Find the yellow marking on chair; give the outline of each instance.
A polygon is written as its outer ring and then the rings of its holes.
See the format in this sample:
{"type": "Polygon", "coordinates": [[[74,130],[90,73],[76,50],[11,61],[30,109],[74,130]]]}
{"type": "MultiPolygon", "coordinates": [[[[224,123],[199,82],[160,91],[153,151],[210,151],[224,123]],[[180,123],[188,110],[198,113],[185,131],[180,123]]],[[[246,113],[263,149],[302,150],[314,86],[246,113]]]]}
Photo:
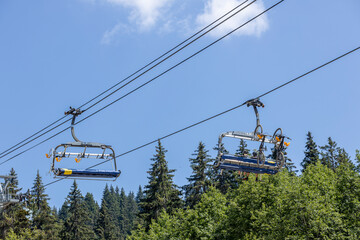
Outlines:
{"type": "Polygon", "coordinates": [[[268,161],[268,163],[276,163],[273,161],[268,161]]]}
{"type": "Polygon", "coordinates": [[[72,170],[68,169],[64,169],[64,175],[71,175],[72,174],[72,170]]]}

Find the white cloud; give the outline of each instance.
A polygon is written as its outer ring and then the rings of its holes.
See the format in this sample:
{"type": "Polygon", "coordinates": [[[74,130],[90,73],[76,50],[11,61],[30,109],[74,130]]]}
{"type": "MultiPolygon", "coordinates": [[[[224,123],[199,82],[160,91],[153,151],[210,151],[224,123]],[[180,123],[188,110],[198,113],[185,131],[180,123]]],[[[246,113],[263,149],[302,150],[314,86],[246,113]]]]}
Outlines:
{"type": "Polygon", "coordinates": [[[106,31],[103,36],[101,40],[101,44],[107,45],[112,43],[121,32],[130,31],[127,25],[120,23],[116,25],[111,29],[106,31]]]}
{"type": "Polygon", "coordinates": [[[131,8],[130,17],[129,15],[130,20],[136,23],[140,28],[143,31],[151,29],[156,23],[163,13],[164,8],[173,0],[107,0],[108,2],[125,7],[131,8]]]}
{"type": "MultiPolygon", "coordinates": [[[[212,22],[232,9],[236,6],[240,4],[244,0],[208,0],[205,6],[203,13],[197,16],[196,22],[200,28],[212,22]]],[[[261,1],[254,3],[212,31],[209,34],[216,37],[221,36],[227,33],[254,17],[258,14],[265,10],[263,3],[261,1]]],[[[249,23],[235,32],[234,34],[239,35],[252,35],[259,36],[270,27],[266,15],[262,15],[250,23],[249,23]]],[[[240,9],[249,3],[245,3],[240,9]]]]}
{"type": "MultiPolygon", "coordinates": [[[[107,45],[116,42],[116,39],[119,39],[121,34],[132,32],[144,32],[152,30],[156,27],[156,31],[161,34],[168,34],[174,31],[181,32],[185,34],[192,34],[196,28],[199,28],[209,24],[245,0],[205,0],[205,6],[201,13],[191,16],[188,14],[184,16],[187,7],[192,6],[192,4],[181,2],[177,2],[173,0],[104,0],[108,3],[125,8],[129,9],[128,23],[119,23],[114,26],[105,32],[101,40],[101,44],[107,45]]],[[[209,33],[209,35],[217,37],[222,36],[255,16],[265,10],[262,0],[259,0],[254,3],[209,33]]],[[[232,35],[246,35],[259,36],[269,28],[268,20],[265,14],[238,30],[232,35]]],[[[239,9],[249,4],[250,1],[240,7],[239,9]]],[[[97,1],[95,0],[81,0],[84,1],[97,1]]]]}

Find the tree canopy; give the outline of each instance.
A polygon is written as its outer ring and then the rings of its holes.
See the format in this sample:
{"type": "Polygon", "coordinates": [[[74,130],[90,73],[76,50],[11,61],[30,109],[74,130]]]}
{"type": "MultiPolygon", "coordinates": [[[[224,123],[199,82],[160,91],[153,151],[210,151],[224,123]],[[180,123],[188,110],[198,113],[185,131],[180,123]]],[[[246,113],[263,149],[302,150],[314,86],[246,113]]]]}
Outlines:
{"type": "MultiPolygon", "coordinates": [[[[148,182],[143,189],[141,185],[135,195],[132,191],[127,194],[124,189],[114,185],[105,185],[100,204],[96,202],[92,193],[86,193],[84,198],[75,180],[68,195],[60,209],[50,208],[48,194],[37,171],[28,201],[10,205],[0,211],[0,238],[17,240],[22,239],[97,239],[101,240],[130,239],[134,240],[145,239],[283,239],[360,239],[360,151],[356,151],[353,162],[350,155],[330,137],[324,146],[317,146],[312,135],[308,131],[301,172],[295,173],[291,164],[275,175],[264,175],[260,180],[254,173],[244,180],[234,171],[224,171],[222,175],[218,169],[212,167],[218,159],[210,156],[203,142],[199,142],[189,160],[191,173],[183,187],[184,198],[182,200],[180,188],[174,184],[173,179],[175,170],[169,169],[165,150],[160,141],[156,146],[148,176],[148,182]]],[[[14,176],[11,182],[11,192],[18,195],[21,191],[15,170],[11,168],[10,175],[14,176]]],[[[248,154],[247,143],[241,140],[236,155],[240,156],[248,154]]],[[[226,149],[221,145],[214,148],[226,153],[226,149]]]]}

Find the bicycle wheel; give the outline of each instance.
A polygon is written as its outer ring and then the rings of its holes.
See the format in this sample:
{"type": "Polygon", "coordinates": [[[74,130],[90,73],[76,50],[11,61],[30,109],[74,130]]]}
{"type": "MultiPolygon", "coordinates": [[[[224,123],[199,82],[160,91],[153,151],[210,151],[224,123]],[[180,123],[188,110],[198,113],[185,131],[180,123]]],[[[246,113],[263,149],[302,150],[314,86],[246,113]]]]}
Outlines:
{"type": "Polygon", "coordinates": [[[265,155],[262,151],[258,151],[257,158],[258,167],[259,166],[264,166],[265,162],[265,155]]]}
{"type": "Polygon", "coordinates": [[[275,143],[277,141],[276,138],[276,137],[283,136],[283,132],[281,128],[280,128],[276,129],[276,130],[273,135],[272,139],[275,143]]]}
{"type": "Polygon", "coordinates": [[[285,160],[284,154],[285,153],[281,152],[277,155],[276,164],[278,169],[282,168],[284,166],[285,160]]]}

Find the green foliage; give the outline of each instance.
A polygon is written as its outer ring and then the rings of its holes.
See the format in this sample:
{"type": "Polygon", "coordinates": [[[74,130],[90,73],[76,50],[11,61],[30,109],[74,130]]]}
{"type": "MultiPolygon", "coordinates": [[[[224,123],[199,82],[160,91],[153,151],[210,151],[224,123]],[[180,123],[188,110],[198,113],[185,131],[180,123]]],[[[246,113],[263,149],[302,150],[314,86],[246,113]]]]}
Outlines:
{"type": "Polygon", "coordinates": [[[328,138],[328,142],[329,143],[324,146],[320,147],[322,151],[321,154],[321,163],[327,166],[331,169],[335,171],[338,166],[345,164],[354,169],[355,167],[353,163],[351,161],[349,156],[343,148],[337,147],[337,142],[333,141],[331,137],[328,138]]]}
{"type": "Polygon", "coordinates": [[[117,186],[115,190],[111,185],[110,188],[106,185],[104,191],[100,209],[97,220],[95,229],[97,235],[99,239],[126,239],[126,236],[130,234],[133,228],[137,221],[138,207],[134,195],[131,191],[127,197],[124,190],[124,189],[119,190],[117,186]]]}
{"type": "Polygon", "coordinates": [[[162,213],[158,220],[152,222],[147,233],[144,228],[136,230],[130,239],[280,239],[359,239],[360,229],[360,175],[348,164],[343,164],[339,166],[336,172],[319,162],[307,167],[301,176],[294,175],[285,170],[273,176],[264,176],[262,181],[256,181],[255,175],[251,174],[249,180],[240,185],[238,189],[232,190],[225,195],[217,190],[213,189],[202,195],[202,199],[193,209],[179,210],[175,214],[162,213]]]}
{"type": "Polygon", "coordinates": [[[89,220],[89,213],[88,213],[81,193],[75,180],[66,201],[68,205],[67,217],[64,223],[63,228],[60,233],[61,239],[68,240],[94,239],[95,237],[94,231],[92,230],[90,226],[86,224],[89,220]]]}
{"type": "Polygon", "coordinates": [[[295,174],[299,171],[298,170],[294,170],[297,168],[290,158],[286,157],[288,156],[286,155],[285,154],[288,154],[285,152],[284,154],[285,160],[285,162],[284,166],[286,170],[290,173],[295,174]]]}
{"type": "Polygon", "coordinates": [[[341,216],[336,210],[336,189],[335,187],[336,177],[334,173],[326,167],[319,164],[309,166],[301,177],[294,176],[285,171],[273,176],[265,177],[263,182],[256,182],[253,178],[241,186],[234,194],[229,209],[229,217],[224,227],[224,239],[334,239],[338,239],[342,237],[343,228],[341,216]]]}
{"type": "Polygon", "coordinates": [[[338,166],[346,165],[352,169],[355,169],[355,165],[351,162],[349,154],[346,152],[344,148],[338,148],[337,151],[337,158],[338,166]]]}
{"type": "Polygon", "coordinates": [[[174,175],[172,173],[176,170],[169,170],[165,156],[166,150],[162,146],[160,140],[158,142],[158,146],[156,146],[156,153],[152,159],[153,163],[151,168],[149,172],[150,176],[148,177],[149,181],[149,184],[145,186],[145,195],[144,199],[140,201],[141,211],[140,217],[143,219],[147,227],[151,223],[151,219],[157,219],[164,210],[169,213],[173,212],[179,207],[181,207],[182,203],[179,196],[180,192],[177,188],[172,179],[174,175]]]}
{"type": "Polygon", "coordinates": [[[118,213],[114,212],[115,207],[114,204],[116,204],[116,199],[114,194],[115,193],[110,191],[107,185],[106,186],[103,192],[103,196],[101,205],[100,210],[99,217],[97,223],[96,232],[100,239],[115,239],[117,238],[118,230],[117,214],[118,213]]]}
{"type": "MultiPolygon", "coordinates": [[[[238,186],[241,180],[238,174],[232,171],[223,171],[221,174],[221,170],[218,168],[210,167],[209,171],[209,177],[211,185],[216,187],[218,189],[224,194],[225,194],[231,189],[236,189],[238,186]]],[[[219,146],[219,143],[212,149],[214,150],[221,153],[228,154],[228,152],[225,148],[222,142],[219,146]]],[[[214,165],[215,167],[218,163],[218,159],[214,159],[214,165]]]]}
{"type": "Polygon", "coordinates": [[[42,179],[38,171],[31,191],[30,200],[30,206],[29,206],[32,211],[32,228],[43,230],[43,233],[46,239],[60,239],[58,236],[60,230],[60,226],[61,225],[57,224],[56,217],[52,212],[47,202],[49,199],[47,194],[45,194],[45,188],[42,182],[42,179]]]}
{"type": "Polygon", "coordinates": [[[303,166],[303,172],[309,165],[314,164],[312,165],[316,164],[319,159],[319,153],[317,145],[314,140],[312,135],[310,131],[307,134],[307,141],[305,146],[305,150],[304,152],[305,156],[301,164],[302,168],[303,166]]]}
{"type": "Polygon", "coordinates": [[[337,191],[336,199],[338,211],[342,216],[344,223],[346,227],[346,236],[350,239],[360,239],[360,177],[358,172],[354,171],[352,165],[342,164],[337,170],[337,181],[336,185],[337,191]]]}
{"type": "Polygon", "coordinates": [[[214,188],[210,188],[203,196],[199,203],[192,209],[182,210],[184,209],[178,209],[175,213],[171,215],[163,211],[160,215],[157,221],[153,220],[147,233],[144,228],[137,229],[128,239],[136,240],[145,239],[159,239],[163,240],[172,239],[218,239],[219,234],[217,230],[222,223],[226,218],[227,200],[225,195],[221,194],[220,191],[214,188]]]}
{"type": "Polygon", "coordinates": [[[12,167],[9,175],[15,177],[11,179],[10,180],[10,184],[8,185],[9,193],[12,194],[19,194],[19,193],[22,189],[23,188],[19,188],[19,184],[16,172],[15,171],[12,167]]]}
{"type": "Polygon", "coordinates": [[[337,156],[336,152],[337,148],[337,144],[335,141],[334,142],[330,136],[328,139],[328,144],[327,144],[324,146],[320,147],[322,151],[321,154],[321,161],[323,165],[325,165],[331,169],[335,170],[335,167],[336,169],[338,163],[337,160],[337,156]]]}
{"type": "Polygon", "coordinates": [[[96,201],[95,201],[92,193],[88,193],[85,195],[84,202],[86,210],[86,211],[89,215],[89,217],[86,223],[91,229],[95,229],[96,223],[99,216],[99,207],[96,201]]]}
{"type": "Polygon", "coordinates": [[[136,195],[136,198],[135,199],[137,203],[140,203],[141,200],[144,199],[144,193],[143,193],[141,185],[140,184],[138,191],[136,195]]]}
{"type": "Polygon", "coordinates": [[[191,209],[201,199],[201,195],[206,192],[209,185],[208,174],[207,170],[208,168],[208,164],[211,160],[208,154],[208,150],[205,149],[205,145],[201,142],[200,142],[197,149],[194,154],[191,154],[196,158],[189,158],[191,165],[192,171],[192,175],[188,178],[189,184],[184,186],[185,194],[185,201],[187,207],[188,205],[191,209]]]}
{"type": "Polygon", "coordinates": [[[130,224],[130,222],[128,210],[128,201],[127,197],[123,188],[122,188],[120,192],[119,194],[118,192],[118,198],[119,214],[118,219],[120,232],[120,239],[125,239],[126,236],[131,229],[130,224]]]}
{"type": "MultiPolygon", "coordinates": [[[[325,146],[321,147],[321,159],[312,135],[309,131],[305,152],[302,175],[298,176],[293,172],[290,165],[275,175],[263,175],[261,181],[257,181],[255,174],[250,174],[248,181],[240,181],[235,172],[226,172],[221,176],[217,170],[208,167],[210,159],[204,144],[200,142],[197,149],[190,160],[193,173],[188,179],[190,183],[185,186],[186,205],[191,207],[183,208],[180,193],[173,181],[173,170],[169,170],[165,158],[166,150],[158,143],[149,174],[149,182],[144,191],[140,187],[136,196],[131,192],[126,196],[124,189],[105,186],[100,208],[96,202],[92,194],[88,193],[83,197],[75,181],[66,200],[58,212],[55,207],[52,211],[48,204],[48,197],[38,172],[32,188],[29,210],[22,204],[13,204],[1,211],[0,220],[1,238],[14,240],[33,239],[110,239],[161,239],[165,240],[172,239],[273,239],[360,239],[360,151],[356,151],[355,166],[351,161],[349,155],[330,138],[325,146]]],[[[16,176],[11,183],[13,193],[20,193],[16,172],[12,168],[11,175],[16,176]]],[[[240,142],[237,155],[246,154],[246,142],[240,142]]],[[[226,152],[223,146],[216,146],[221,152],[226,152]]]]}
{"type": "MultiPolygon", "coordinates": [[[[0,238],[4,238],[7,234],[7,232],[11,229],[17,234],[19,234],[21,230],[25,228],[29,228],[31,223],[28,218],[29,213],[24,207],[24,203],[19,203],[17,204],[12,204],[8,206],[0,212],[0,238]]],[[[9,175],[15,177],[10,180],[9,186],[8,184],[9,193],[15,195],[19,194],[21,190],[18,185],[18,180],[17,175],[14,169],[12,168],[9,175]]]]}
{"type": "Polygon", "coordinates": [[[6,236],[6,240],[43,240],[48,239],[42,231],[35,229],[31,230],[30,228],[24,228],[18,233],[14,232],[14,230],[12,229],[10,229],[6,236]]]}
{"type": "Polygon", "coordinates": [[[249,154],[251,152],[249,151],[251,150],[247,149],[247,145],[245,141],[246,140],[241,139],[240,142],[239,146],[235,154],[235,156],[244,156],[249,154]]]}
{"type": "Polygon", "coordinates": [[[65,201],[60,209],[58,213],[58,219],[62,221],[65,221],[67,219],[68,215],[69,208],[69,204],[67,200],[65,200],[65,201]]]}
{"type": "Polygon", "coordinates": [[[360,151],[358,150],[356,150],[356,154],[355,159],[356,163],[355,170],[358,172],[360,172],[360,151]]]}
{"type": "Polygon", "coordinates": [[[128,196],[126,198],[126,207],[125,216],[127,220],[127,225],[124,225],[123,229],[124,235],[124,239],[127,235],[131,234],[131,231],[138,222],[138,220],[137,216],[139,212],[138,205],[135,199],[134,193],[132,192],[130,192],[128,196]]]}

